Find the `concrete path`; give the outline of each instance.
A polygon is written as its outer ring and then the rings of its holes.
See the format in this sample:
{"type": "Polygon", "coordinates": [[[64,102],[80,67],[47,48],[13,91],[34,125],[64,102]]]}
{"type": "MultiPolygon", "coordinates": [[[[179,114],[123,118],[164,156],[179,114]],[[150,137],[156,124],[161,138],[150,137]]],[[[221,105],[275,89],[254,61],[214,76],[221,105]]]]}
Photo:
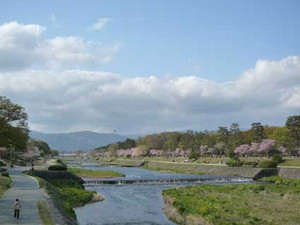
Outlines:
{"type": "Polygon", "coordinates": [[[4,194],[0,199],[0,224],[11,225],[15,224],[30,225],[37,225],[41,224],[38,213],[37,203],[39,200],[43,200],[43,190],[39,189],[38,184],[36,180],[26,175],[24,175],[20,169],[13,169],[8,171],[14,182],[12,187],[4,193],[4,194]],[[16,198],[19,198],[22,208],[20,212],[20,216],[19,220],[13,218],[14,211],[13,208],[13,204],[16,198]]]}

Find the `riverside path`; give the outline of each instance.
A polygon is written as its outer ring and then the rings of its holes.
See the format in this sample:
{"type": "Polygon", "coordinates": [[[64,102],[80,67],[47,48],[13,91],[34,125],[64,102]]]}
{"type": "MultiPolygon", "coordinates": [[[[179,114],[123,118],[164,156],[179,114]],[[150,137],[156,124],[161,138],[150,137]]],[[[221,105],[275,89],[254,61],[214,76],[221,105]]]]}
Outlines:
{"type": "Polygon", "coordinates": [[[37,203],[40,200],[44,198],[42,189],[40,189],[36,180],[22,173],[22,169],[12,169],[8,171],[13,180],[13,184],[11,188],[7,190],[4,194],[0,199],[0,224],[11,225],[17,224],[28,225],[36,225],[41,224],[38,212],[37,203]],[[14,214],[13,205],[16,198],[20,199],[20,201],[22,208],[20,212],[20,219],[14,219],[13,214],[14,214]]]}

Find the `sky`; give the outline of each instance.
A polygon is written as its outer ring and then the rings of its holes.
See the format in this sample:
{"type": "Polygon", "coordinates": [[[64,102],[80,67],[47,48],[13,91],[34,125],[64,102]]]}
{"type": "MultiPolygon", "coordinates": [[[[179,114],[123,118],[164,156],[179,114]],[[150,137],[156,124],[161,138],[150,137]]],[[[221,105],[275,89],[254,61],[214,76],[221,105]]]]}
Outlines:
{"type": "Polygon", "coordinates": [[[115,131],[121,134],[140,134],[176,130],[215,130],[220,126],[229,126],[234,122],[238,122],[242,128],[248,128],[253,121],[271,125],[283,125],[287,117],[300,113],[300,0],[258,0],[248,1],[226,0],[221,1],[213,0],[101,0],[75,1],[1,0],[0,15],[0,94],[25,107],[29,117],[30,129],[45,132],[72,132],[84,130],[108,133],[115,131]]]}

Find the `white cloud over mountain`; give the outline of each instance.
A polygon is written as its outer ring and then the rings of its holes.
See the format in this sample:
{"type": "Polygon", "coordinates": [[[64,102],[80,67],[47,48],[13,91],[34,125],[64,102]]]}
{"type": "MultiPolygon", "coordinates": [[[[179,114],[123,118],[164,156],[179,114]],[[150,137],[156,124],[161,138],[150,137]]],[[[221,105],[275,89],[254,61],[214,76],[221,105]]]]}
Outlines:
{"type": "MultiPolygon", "coordinates": [[[[205,129],[215,129],[220,125],[229,125],[233,122],[239,122],[242,127],[249,126],[251,122],[259,121],[265,123],[282,125],[287,116],[300,113],[300,57],[294,56],[277,61],[265,60],[259,60],[253,69],[247,70],[235,81],[220,83],[202,79],[196,76],[160,77],[153,76],[147,77],[124,78],[120,75],[104,72],[98,72],[79,70],[65,70],[58,72],[47,70],[36,70],[28,69],[21,71],[8,71],[0,73],[0,94],[5,95],[24,106],[29,114],[29,120],[32,129],[49,132],[88,130],[110,132],[115,129],[122,133],[146,133],[166,130],[205,129]]],[[[60,53],[54,61],[58,62],[68,60],[86,61],[89,56],[82,53],[85,48],[84,40],[70,39],[64,44],[65,39],[56,38],[48,43],[55,53],[60,53]],[[73,46],[73,42],[81,44],[73,46]]],[[[29,27],[29,36],[38,36],[42,28],[38,27],[29,27]]],[[[29,42],[32,46],[36,44],[29,42]]]]}
{"type": "Polygon", "coordinates": [[[102,63],[106,63],[112,60],[113,56],[119,49],[119,45],[117,44],[113,46],[103,46],[102,44],[95,42],[86,40],[82,38],[74,36],[62,37],[56,37],[49,39],[43,38],[43,32],[47,29],[37,24],[23,25],[16,22],[11,22],[0,25],[0,71],[14,71],[26,69],[31,67],[53,69],[72,69],[96,67],[102,63]]]}

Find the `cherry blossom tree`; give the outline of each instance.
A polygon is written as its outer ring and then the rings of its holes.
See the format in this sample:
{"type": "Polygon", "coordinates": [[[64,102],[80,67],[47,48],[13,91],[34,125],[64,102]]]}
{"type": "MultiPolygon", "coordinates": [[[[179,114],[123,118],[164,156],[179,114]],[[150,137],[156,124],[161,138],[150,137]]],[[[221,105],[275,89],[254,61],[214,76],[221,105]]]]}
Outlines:
{"type": "Polygon", "coordinates": [[[276,143],[275,140],[271,139],[266,139],[262,140],[262,141],[258,150],[258,152],[261,156],[261,154],[266,154],[273,148],[274,148],[276,143]]]}
{"type": "Polygon", "coordinates": [[[251,146],[247,144],[243,144],[235,148],[234,153],[241,155],[247,155],[251,154],[251,146]]]}

